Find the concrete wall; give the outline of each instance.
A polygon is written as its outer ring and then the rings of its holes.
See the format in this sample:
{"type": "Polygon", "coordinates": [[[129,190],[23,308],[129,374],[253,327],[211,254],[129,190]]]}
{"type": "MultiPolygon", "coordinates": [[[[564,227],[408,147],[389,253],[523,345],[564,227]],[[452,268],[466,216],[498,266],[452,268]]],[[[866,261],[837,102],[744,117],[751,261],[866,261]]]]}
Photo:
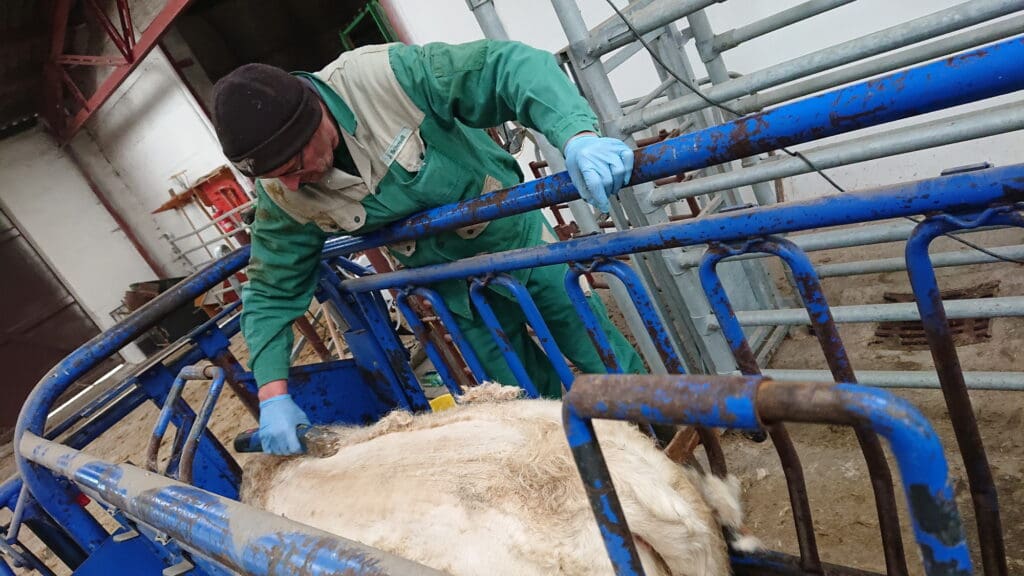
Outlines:
{"type": "MultiPolygon", "coordinates": [[[[729,70],[745,74],[958,4],[959,0],[908,0],[901,2],[882,0],[859,0],[854,3],[752,41],[726,53],[723,57],[729,70]]],[[[845,188],[858,189],[937,175],[944,168],[982,161],[1004,164],[1018,161],[1024,151],[1024,138],[1010,134],[834,169],[828,172],[845,188]]],[[[435,41],[460,42],[483,37],[464,0],[393,0],[414,42],[421,43],[435,41]]],[[[568,44],[549,0],[495,0],[495,6],[511,38],[552,52],[568,44]]],[[[797,4],[802,0],[760,2],[734,0],[710,6],[706,12],[717,34],[755,21],[797,4]]],[[[620,101],[643,96],[659,84],[651,60],[641,52],[610,74],[620,101]]],[[[819,176],[809,175],[786,180],[787,198],[799,199],[835,193],[819,176]]],[[[576,0],[588,25],[592,27],[615,15],[605,0],[576,0]]],[[[888,126],[906,125],[1007,101],[1013,97],[941,112],[888,126]]],[[[703,65],[690,42],[686,51],[698,75],[704,75],[703,65]]],[[[616,0],[617,6],[625,6],[625,0],[616,0]]],[[[859,136],[870,132],[866,130],[854,134],[859,136]]]]}
{"type": "Polygon", "coordinates": [[[95,195],[85,178],[72,161],[40,127],[0,141],[0,204],[34,245],[94,321],[102,330],[114,324],[109,313],[120,305],[124,291],[130,283],[154,279],[155,275],[95,195]]]}
{"type": "MultiPolygon", "coordinates": [[[[178,78],[170,63],[161,51],[155,49],[85,126],[86,138],[76,138],[72,145],[83,160],[83,165],[119,208],[143,244],[170,275],[183,275],[190,271],[185,262],[174,257],[164,235],[179,236],[192,230],[184,215],[176,211],[151,213],[170,198],[170,191],[181,192],[200,178],[226,164],[213,130],[201,108],[178,78]]],[[[209,220],[196,206],[184,208],[197,227],[209,220]]],[[[196,263],[210,258],[204,250],[188,255],[196,263]]],[[[210,239],[219,233],[211,228],[204,236],[210,239]]],[[[196,245],[185,241],[184,246],[196,245]]]]}

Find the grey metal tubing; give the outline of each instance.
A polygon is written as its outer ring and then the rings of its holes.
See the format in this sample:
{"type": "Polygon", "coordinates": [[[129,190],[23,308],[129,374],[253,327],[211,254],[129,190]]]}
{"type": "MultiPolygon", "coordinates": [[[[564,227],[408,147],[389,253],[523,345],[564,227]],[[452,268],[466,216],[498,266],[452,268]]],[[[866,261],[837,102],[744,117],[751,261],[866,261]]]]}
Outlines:
{"type": "Polygon", "coordinates": [[[466,0],[467,5],[473,13],[485,36],[490,39],[497,40],[509,40],[508,35],[498,15],[494,6],[493,0],[466,0]]]}
{"type": "Polygon", "coordinates": [[[22,484],[12,517],[7,529],[6,540],[12,542],[18,540],[19,533],[26,508],[32,496],[26,485],[22,484]]]}
{"type": "MultiPolygon", "coordinates": [[[[944,301],[948,319],[1014,317],[1024,316],[1024,297],[1018,296],[991,298],[944,301]]],[[[887,321],[916,321],[921,319],[915,302],[903,303],[838,306],[831,307],[835,322],[840,323],[866,323],[887,321]]],[[[807,309],[801,308],[746,311],[737,311],[736,316],[741,326],[802,325],[810,325],[807,309]]]]}
{"type": "MultiPolygon", "coordinates": [[[[573,70],[580,86],[595,112],[606,135],[622,139],[630,146],[634,143],[632,137],[616,129],[613,123],[622,113],[612,85],[599,60],[586,61],[584,46],[592,37],[575,0],[552,0],[552,5],[569,41],[573,70]]],[[[679,324],[683,323],[685,328],[687,308],[680,290],[666,289],[676,284],[665,259],[646,255],[637,255],[632,260],[649,292],[657,294],[653,287],[661,286],[662,290],[656,300],[674,346],[681,354],[688,367],[699,361],[699,355],[694,353],[694,345],[689,345],[680,335],[679,324]]],[[[619,199],[612,199],[612,219],[621,230],[629,225],[638,226],[667,222],[669,218],[663,209],[653,207],[650,213],[645,212],[638,199],[647,196],[654,187],[648,183],[630,187],[619,194],[619,199]]],[[[654,9],[666,2],[662,0],[651,4],[641,4],[647,9],[654,9]]],[[[684,5],[692,2],[674,2],[673,6],[684,5]]],[[[650,30],[640,30],[642,35],[650,30]]],[[[605,23],[618,21],[613,18],[605,23]]]]}
{"type": "MultiPolygon", "coordinates": [[[[641,7],[632,9],[628,7],[622,11],[640,34],[644,35],[693,13],[723,0],[660,0],[641,7]]],[[[636,41],[632,33],[616,14],[610,19],[604,22],[589,33],[589,38],[586,42],[584,51],[592,58],[597,58],[606,53],[636,41]]]]}
{"type": "MultiPolygon", "coordinates": [[[[856,373],[859,384],[885,388],[941,389],[935,371],[868,371],[858,370],[856,373]]],[[[967,388],[975,390],[1024,391],[1024,372],[963,372],[967,388]]],[[[805,381],[811,379],[822,381],[833,380],[829,370],[779,369],[767,369],[763,371],[765,377],[782,381],[805,381]]]]}
{"type": "Polygon", "coordinates": [[[759,111],[763,108],[884,73],[1011,37],[1024,30],[1024,16],[1016,16],[1004,20],[885,56],[859,63],[772,90],[751,95],[734,102],[733,107],[743,114],[759,111]]]}
{"type": "Polygon", "coordinates": [[[810,0],[768,17],[737,28],[732,29],[715,36],[713,44],[714,50],[719,53],[726,51],[750,40],[847,4],[854,2],[856,0],[810,0]]]}
{"type": "Polygon", "coordinates": [[[219,235],[211,239],[207,240],[196,246],[183,251],[178,255],[176,259],[183,258],[188,254],[199,250],[205,247],[216,243],[222,240],[233,237],[237,234],[242,231],[248,230],[251,226],[245,225],[239,227],[237,230],[219,235]]]}
{"type": "Polygon", "coordinates": [[[23,457],[75,482],[89,496],[122,511],[127,515],[175,540],[179,545],[241,574],[266,575],[292,575],[301,571],[316,574],[336,573],[372,575],[398,574],[421,575],[441,575],[437,571],[376,549],[240,503],[136,467],[126,463],[117,465],[61,444],[46,440],[30,432],[25,432],[18,447],[23,457]]]}
{"type": "MultiPolygon", "coordinates": [[[[1024,100],[988,108],[845,141],[804,151],[803,155],[819,169],[827,169],[994,135],[1024,129],[1024,100]]],[[[662,206],[687,198],[811,172],[810,168],[801,159],[780,154],[775,158],[741,170],[735,170],[658,188],[650,195],[653,205],[662,206]]]]}
{"type": "MultiPolygon", "coordinates": [[[[666,373],[664,365],[655,345],[648,334],[643,321],[635,309],[627,290],[618,283],[613,282],[609,285],[612,296],[636,340],[641,353],[654,373],[666,373]]],[[[496,10],[492,0],[467,0],[467,4],[475,17],[485,37],[498,40],[508,40],[509,36],[496,10]]],[[[575,200],[569,203],[570,210],[580,229],[581,234],[598,233],[600,229],[590,207],[582,200],[575,200]]],[[[565,171],[564,160],[559,150],[547,140],[543,134],[530,130],[534,141],[547,161],[552,172],[565,171]]]]}
{"type": "MultiPolygon", "coordinates": [[[[898,220],[888,223],[863,226],[790,236],[788,238],[804,251],[809,252],[902,241],[907,240],[916,224],[908,220],[898,220]]],[[[693,251],[678,258],[676,264],[684,269],[698,266],[703,258],[703,252],[693,251]]],[[[729,258],[727,261],[772,257],[765,254],[746,254],[729,258]]],[[[953,232],[954,235],[967,234],[998,229],[995,227],[983,227],[975,229],[953,232]]]]}
{"type": "MultiPolygon", "coordinates": [[[[899,25],[790,60],[721,84],[704,92],[707,97],[717,102],[725,102],[804,77],[952,32],[1024,9],[1024,0],[972,0],[899,25]]],[[[633,111],[617,120],[616,127],[624,133],[632,133],[662,121],[702,109],[708,104],[696,94],[640,110],[633,111]]]]}
{"type": "MultiPolygon", "coordinates": [[[[710,79],[713,85],[725,84],[732,80],[722,57],[713,47],[715,36],[709,20],[705,11],[701,10],[689,16],[688,20],[695,40],[695,44],[709,74],[710,79]]],[[[772,186],[765,182],[754,182],[751,186],[759,205],[768,205],[773,203],[775,192],[772,186]]],[[[741,164],[745,166],[755,166],[760,162],[756,156],[743,158],[741,164]]],[[[731,120],[733,115],[722,112],[727,120],[731,120]]],[[[762,279],[767,280],[762,273],[762,279]]]]}
{"type": "MultiPolygon", "coordinates": [[[[900,271],[906,270],[906,261],[903,257],[823,265],[816,268],[819,277],[842,277],[900,271]]],[[[957,251],[938,253],[931,256],[932,265],[936,268],[1001,262],[1000,260],[974,249],[966,249],[957,251]]],[[[1020,260],[1024,260],[1024,245],[987,248],[990,252],[1003,257],[1020,260]]]]}
{"type": "MultiPolygon", "coordinates": [[[[622,48],[613,55],[603,62],[606,72],[610,72],[624,63],[639,52],[644,49],[643,45],[637,41],[622,48]]],[[[643,40],[649,44],[658,39],[664,32],[663,27],[642,35],[643,40]]]]}
{"type": "Polygon", "coordinates": [[[233,215],[254,205],[256,201],[249,201],[230,210],[218,216],[202,226],[189,233],[170,239],[168,240],[171,242],[177,242],[195,235],[211,227],[233,215]]]}
{"type": "Polygon", "coordinates": [[[663,81],[659,86],[636,102],[635,107],[638,108],[644,108],[657,98],[664,94],[665,91],[670,87],[677,82],[672,76],[663,81]]]}

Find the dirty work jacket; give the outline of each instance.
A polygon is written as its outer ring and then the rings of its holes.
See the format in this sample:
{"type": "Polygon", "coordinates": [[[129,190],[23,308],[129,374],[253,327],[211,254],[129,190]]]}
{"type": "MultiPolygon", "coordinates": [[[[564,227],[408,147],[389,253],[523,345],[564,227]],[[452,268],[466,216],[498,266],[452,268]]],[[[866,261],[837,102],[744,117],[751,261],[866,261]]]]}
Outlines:
{"type": "MultiPolygon", "coordinates": [[[[257,206],[242,323],[257,384],[287,378],[293,335],[290,324],[306,310],[316,286],[321,249],[329,235],[365,233],[426,209],[471,198],[521,182],[522,175],[514,159],[491,140],[482,129],[514,119],[543,133],[559,150],[575,134],[596,129],[596,119],[588,105],[558,67],[551,54],[517,43],[484,40],[461,45],[434,44],[369,46],[345,53],[316,74],[299,74],[313,82],[340,129],[343,144],[359,174],[349,174],[335,168],[319,182],[290,191],[274,178],[257,181],[257,206]]],[[[542,214],[537,210],[387,248],[407,267],[449,262],[481,253],[507,250],[542,244],[547,228],[542,214]]],[[[456,315],[472,318],[465,281],[453,280],[434,285],[456,315]]],[[[522,282],[529,280],[529,269],[513,274],[522,282]]]]}

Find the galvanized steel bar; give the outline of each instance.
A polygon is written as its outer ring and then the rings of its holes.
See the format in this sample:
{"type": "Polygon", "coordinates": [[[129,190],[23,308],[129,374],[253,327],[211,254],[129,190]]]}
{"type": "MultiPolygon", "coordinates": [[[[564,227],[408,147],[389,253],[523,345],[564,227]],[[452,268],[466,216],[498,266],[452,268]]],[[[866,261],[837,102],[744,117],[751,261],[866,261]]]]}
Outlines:
{"type": "Polygon", "coordinates": [[[530,378],[522,361],[515,352],[505,330],[487,300],[485,295],[487,290],[486,284],[478,278],[473,278],[470,288],[470,299],[481,319],[488,329],[496,345],[509,367],[518,384],[525,392],[528,398],[539,398],[539,392],[530,378]]]}
{"type": "MultiPolygon", "coordinates": [[[[915,225],[913,221],[901,219],[881,224],[873,224],[843,229],[829,230],[791,236],[789,240],[793,242],[805,252],[810,252],[903,241],[910,237],[915,225]]],[[[697,266],[701,263],[702,253],[681,255],[677,260],[677,265],[688,268],[697,266]]],[[[747,259],[764,258],[765,254],[752,254],[748,253],[728,259],[731,261],[747,259]]],[[[955,231],[953,235],[972,233],[994,229],[987,227],[974,230],[955,231]]]]}
{"type": "MultiPolygon", "coordinates": [[[[207,223],[186,234],[176,237],[168,239],[168,242],[175,243],[190,237],[195,236],[209,228],[239,212],[254,206],[256,201],[249,201],[221,214],[207,223]]],[[[235,232],[230,233],[234,234],[235,232]]]]}
{"type": "MultiPolygon", "coordinates": [[[[607,136],[621,138],[628,145],[633,145],[633,137],[616,129],[612,123],[623,114],[617,97],[602,63],[587,53],[586,45],[592,37],[575,0],[552,0],[552,5],[569,41],[569,54],[573,73],[582,92],[588,99],[598,118],[600,127],[607,136]]],[[[659,255],[646,254],[633,257],[634,266],[649,289],[658,286],[663,287],[657,300],[660,315],[670,328],[670,334],[676,347],[686,358],[687,364],[698,365],[702,360],[701,348],[717,345],[724,348],[724,344],[717,342],[708,344],[696,338],[687,337],[692,331],[692,322],[689,318],[688,304],[682,284],[673,274],[666,259],[659,255]]],[[[653,185],[645,180],[631,180],[631,186],[611,199],[611,216],[617,228],[624,229],[668,222],[668,216],[663,210],[645,205],[641,200],[653,190],[653,185]]],[[[634,5],[634,9],[658,9],[666,4],[665,0],[657,0],[649,3],[642,1],[634,5]]],[[[669,10],[683,6],[689,2],[673,2],[669,10]]],[[[607,22],[622,24],[616,18],[607,22]]]]}
{"type": "MultiPolygon", "coordinates": [[[[639,34],[644,35],[693,13],[723,0],[658,0],[635,9],[626,8],[622,11],[639,34]]],[[[614,16],[589,33],[584,49],[591,58],[597,58],[615,49],[636,41],[632,33],[617,16],[614,16]]]]}
{"type": "Polygon", "coordinates": [[[441,574],[434,570],[391,555],[354,541],[348,540],[176,481],[152,474],[128,464],[115,465],[28,432],[20,438],[19,451],[22,457],[71,480],[94,498],[106,503],[175,540],[178,545],[212,560],[228,569],[250,575],[341,574],[379,575],[392,574],[441,574]]]}
{"type": "Polygon", "coordinates": [[[493,0],[466,0],[467,5],[475,17],[482,30],[487,38],[494,40],[506,41],[510,39],[496,11],[493,0]]]}
{"type": "Polygon", "coordinates": [[[22,483],[12,514],[7,530],[6,535],[0,538],[12,542],[17,540],[24,516],[26,508],[33,499],[27,487],[22,483]]]}
{"type": "MultiPolygon", "coordinates": [[[[827,169],[866,161],[1024,129],[1024,102],[1015,102],[880,133],[800,152],[818,169],[827,169]]],[[[803,159],[781,155],[751,167],[702,177],[688,181],[656,188],[649,200],[655,205],[662,206],[684,199],[727,189],[813,172],[803,159]]]]}
{"type": "MultiPolygon", "coordinates": [[[[917,321],[921,319],[917,306],[914,302],[902,303],[838,306],[831,308],[836,323],[859,323],[901,321],[917,321]]],[[[952,300],[945,302],[948,319],[1014,317],[1024,316],[1024,297],[1020,296],[976,299],[952,300]]],[[[737,311],[736,316],[741,326],[786,325],[806,325],[811,323],[806,310],[801,308],[775,310],[737,311]]]]}
{"type": "Polygon", "coordinates": [[[937,280],[929,259],[929,246],[933,240],[948,231],[997,224],[1024,228],[1024,216],[1011,207],[994,207],[977,214],[960,217],[943,214],[932,216],[919,225],[907,243],[905,252],[908,265],[908,274],[941,386],[949,415],[965,466],[974,507],[983,567],[987,576],[1006,576],[1008,569],[996,487],[963,375],[956,347],[948,324],[950,305],[942,301],[937,280]]]}
{"type": "Polygon", "coordinates": [[[766,107],[806,96],[821,91],[937,58],[1017,35],[1024,27],[1024,16],[1016,16],[973,29],[870,60],[858,63],[769,90],[752,94],[729,102],[729,105],[741,113],[746,114],[758,111],[766,107]]]}
{"type": "MultiPolygon", "coordinates": [[[[776,65],[711,88],[704,94],[715,102],[725,102],[775,86],[846,64],[971,26],[1024,9],[1024,0],[972,0],[917,19],[776,65]]],[[[624,133],[632,133],[666,120],[707,107],[706,101],[695,95],[626,114],[616,124],[624,133]]]]}
{"type": "Polygon", "coordinates": [[[342,283],[349,291],[360,292],[415,285],[561,263],[614,257],[619,255],[715,242],[729,242],[762,233],[786,234],[797,231],[940,211],[960,211],[1000,202],[1024,201],[1024,165],[1013,165],[945,176],[880,188],[765,207],[717,214],[699,220],[676,222],[574,239],[556,244],[515,250],[496,254],[484,254],[454,262],[346,280],[342,283]]]}
{"type": "Polygon", "coordinates": [[[733,48],[745,42],[847,4],[851,3],[856,0],[809,0],[802,3],[752,23],[715,35],[713,45],[714,51],[721,53],[733,48]]]}
{"type": "MultiPolygon", "coordinates": [[[[821,265],[817,267],[819,277],[842,277],[900,271],[906,270],[906,260],[902,258],[888,258],[883,259],[821,265]]],[[[963,250],[938,253],[931,256],[933,268],[995,263],[1000,263],[1005,261],[976,250],[968,248],[963,250]]],[[[986,248],[986,250],[1001,257],[1013,260],[1024,260],[1024,245],[986,248]]]]}
{"type": "MultiPolygon", "coordinates": [[[[873,371],[857,370],[857,379],[860,384],[882,388],[939,389],[941,385],[935,371],[873,371]]],[[[962,372],[966,387],[970,390],[1024,391],[1024,372],[962,372]]],[[[766,369],[762,371],[766,377],[782,381],[826,381],[832,376],[829,370],[794,369],[766,369]]]]}
{"type": "Polygon", "coordinates": [[[929,423],[910,403],[881,390],[846,384],[772,382],[753,377],[718,376],[582,375],[564,399],[563,420],[567,436],[613,564],[619,573],[627,573],[637,561],[632,536],[622,513],[593,429],[592,419],[605,418],[649,424],[691,424],[738,429],[757,429],[765,422],[790,421],[868,426],[888,439],[900,470],[917,541],[925,561],[925,572],[930,576],[971,573],[971,562],[941,442],[929,423]]]}

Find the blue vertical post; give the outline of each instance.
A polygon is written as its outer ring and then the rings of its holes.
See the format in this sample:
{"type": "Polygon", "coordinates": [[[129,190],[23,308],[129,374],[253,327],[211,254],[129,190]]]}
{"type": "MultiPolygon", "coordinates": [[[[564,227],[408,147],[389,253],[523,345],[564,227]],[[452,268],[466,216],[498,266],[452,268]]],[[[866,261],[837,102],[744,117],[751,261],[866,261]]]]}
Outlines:
{"type": "Polygon", "coordinates": [[[481,319],[487,327],[500,352],[507,363],[518,384],[530,398],[539,398],[539,392],[527,373],[522,361],[515,352],[507,335],[500,322],[486,298],[486,283],[478,278],[473,278],[471,283],[470,290],[470,298],[481,319]]]}
{"type": "Polygon", "coordinates": [[[484,382],[487,378],[486,371],[472,347],[461,331],[455,318],[441,296],[436,291],[424,288],[412,289],[411,294],[419,296],[429,302],[445,328],[451,336],[464,360],[478,383],[484,382]]]}
{"type": "Polygon", "coordinates": [[[1005,575],[1008,569],[996,486],[963,375],[956,347],[951,334],[940,291],[929,254],[929,246],[935,238],[954,231],[994,225],[1024,227],[1024,217],[1011,206],[992,207],[980,213],[958,216],[943,214],[931,216],[916,227],[907,242],[905,251],[908,273],[950,418],[965,467],[974,507],[983,567],[986,574],[1005,575]]]}
{"type": "Polygon", "coordinates": [[[408,301],[411,296],[407,291],[399,291],[396,295],[396,304],[408,323],[417,339],[421,342],[428,357],[450,393],[455,397],[461,396],[462,392],[455,378],[452,373],[452,369],[433,341],[429,338],[426,327],[420,318],[412,308],[408,301]]]}

